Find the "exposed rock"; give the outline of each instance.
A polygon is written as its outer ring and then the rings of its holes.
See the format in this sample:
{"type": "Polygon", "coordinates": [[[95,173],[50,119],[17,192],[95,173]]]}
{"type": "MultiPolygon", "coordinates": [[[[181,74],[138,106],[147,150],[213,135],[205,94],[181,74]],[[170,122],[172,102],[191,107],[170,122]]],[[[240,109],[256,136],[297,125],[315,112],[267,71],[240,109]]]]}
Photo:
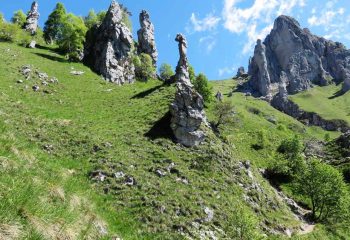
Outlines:
{"type": "Polygon", "coordinates": [[[17,80],[18,85],[19,84],[22,84],[23,82],[23,80],[17,80]]]}
{"type": "Polygon", "coordinates": [[[155,41],[154,30],[154,26],[150,20],[149,14],[146,10],[142,10],[139,17],[141,28],[137,33],[138,37],[138,52],[139,54],[144,53],[149,54],[151,57],[153,61],[155,67],[158,59],[158,54],[155,41]]]}
{"type": "Polygon", "coordinates": [[[37,72],[37,74],[40,80],[47,80],[49,78],[47,73],[41,72],[37,72]]]}
{"type": "Polygon", "coordinates": [[[223,99],[223,95],[219,90],[215,96],[216,99],[221,102],[223,99]]]}
{"type": "Polygon", "coordinates": [[[36,47],[36,41],[33,40],[33,42],[32,40],[28,46],[30,48],[35,49],[36,47]]]}
{"type": "Polygon", "coordinates": [[[204,211],[206,215],[207,216],[203,219],[204,221],[205,222],[211,222],[213,220],[214,216],[214,211],[208,207],[206,207],[205,206],[204,211]]]}
{"type": "Polygon", "coordinates": [[[171,127],[178,142],[186,146],[191,147],[197,145],[203,141],[205,137],[205,133],[201,130],[201,126],[207,123],[204,108],[204,102],[202,96],[195,91],[190,81],[188,69],[187,50],[187,42],[183,35],[177,34],[176,40],[179,44],[180,59],[176,71],[176,83],[177,89],[174,102],[170,106],[170,111],[172,116],[171,123],[171,127]]]}
{"type": "Polygon", "coordinates": [[[36,34],[38,26],[38,22],[40,14],[39,15],[38,8],[38,3],[35,1],[34,1],[31,6],[31,10],[28,13],[25,26],[26,31],[30,32],[32,35],[36,34]]]}
{"type": "Polygon", "coordinates": [[[245,68],[243,67],[239,67],[236,75],[236,78],[243,78],[248,77],[248,75],[245,71],[245,68]]]}
{"type": "Polygon", "coordinates": [[[70,73],[73,75],[80,76],[78,75],[82,75],[86,72],[80,71],[71,71],[70,73]]]}
{"type": "Polygon", "coordinates": [[[40,87],[38,85],[34,85],[32,88],[34,92],[35,91],[36,92],[40,90],[40,87]]]}
{"type": "Polygon", "coordinates": [[[283,76],[288,94],[294,94],[312,87],[314,84],[322,86],[329,84],[332,80],[338,83],[344,81],[344,91],[350,89],[350,51],[346,49],[344,45],[330,41],[312,34],[308,29],[302,29],[296,20],[287,16],[281,16],[276,19],[273,29],[262,44],[259,39],[255,48],[254,57],[250,60],[249,69],[249,74],[251,77],[249,84],[252,89],[263,96],[270,94],[275,95],[281,80],[281,73],[284,72],[283,76]]]}
{"type": "Polygon", "coordinates": [[[350,131],[347,132],[343,134],[337,139],[336,138],[336,142],[338,145],[339,146],[345,149],[350,149],[350,131]]]}
{"type": "Polygon", "coordinates": [[[106,80],[120,85],[122,84],[134,82],[135,75],[134,68],[131,57],[133,42],[132,35],[129,29],[122,21],[123,10],[121,8],[119,4],[113,1],[101,25],[93,27],[87,34],[87,38],[84,51],[84,62],[95,71],[103,76],[106,80]]]}

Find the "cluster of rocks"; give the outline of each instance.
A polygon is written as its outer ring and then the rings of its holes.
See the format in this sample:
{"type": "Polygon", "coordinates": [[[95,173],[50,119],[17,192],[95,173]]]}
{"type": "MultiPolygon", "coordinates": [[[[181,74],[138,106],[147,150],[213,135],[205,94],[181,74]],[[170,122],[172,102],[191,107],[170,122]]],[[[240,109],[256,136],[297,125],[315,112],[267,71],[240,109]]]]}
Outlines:
{"type": "Polygon", "coordinates": [[[178,142],[185,146],[190,147],[200,144],[205,138],[205,133],[201,128],[205,123],[207,126],[207,122],[204,110],[204,102],[202,96],[194,90],[193,86],[190,81],[188,67],[189,65],[187,57],[187,43],[185,37],[179,33],[175,39],[178,43],[180,58],[176,70],[176,74],[175,76],[177,89],[174,102],[170,106],[170,111],[172,116],[171,121],[171,128],[178,142]]]}
{"type": "MultiPolygon", "coordinates": [[[[95,71],[100,74],[108,81],[120,85],[128,83],[133,83],[135,80],[135,67],[132,60],[132,57],[134,53],[134,42],[131,31],[123,22],[123,9],[117,2],[113,1],[110,6],[108,11],[101,25],[95,26],[87,33],[86,42],[84,48],[84,55],[83,62],[95,71]]],[[[146,11],[143,10],[140,15],[140,20],[141,28],[138,32],[138,53],[145,53],[150,55],[155,66],[158,56],[154,34],[154,27],[150,20],[149,15],[146,11]]]]}
{"type": "MultiPolygon", "coordinates": [[[[48,86],[51,84],[58,84],[58,80],[56,77],[52,77],[50,78],[47,73],[36,70],[33,71],[31,66],[29,65],[25,65],[20,68],[21,75],[22,74],[25,78],[25,80],[31,80],[29,79],[39,80],[40,83],[37,81],[32,82],[32,87],[31,87],[33,91],[38,92],[40,89],[40,85],[45,86],[43,87],[48,86]]],[[[22,80],[17,80],[18,85],[19,84],[23,84],[25,82],[22,80]]],[[[43,91],[47,93],[49,92],[47,91],[43,91]]],[[[28,88],[27,84],[26,87],[27,88],[28,88]]]]}
{"type": "Polygon", "coordinates": [[[158,59],[158,54],[156,46],[154,31],[154,26],[150,20],[150,17],[148,12],[144,10],[141,11],[139,18],[141,29],[137,32],[138,38],[138,52],[139,54],[144,53],[149,54],[151,57],[154,65],[155,67],[158,59]]]}
{"type": "Polygon", "coordinates": [[[323,86],[329,84],[332,80],[337,83],[344,82],[343,92],[350,90],[350,51],[346,49],[344,45],[330,41],[312,34],[308,29],[302,29],[296,20],[287,16],[280,16],[275,21],[273,29],[263,42],[258,39],[254,52],[254,56],[250,59],[248,72],[251,77],[249,84],[252,90],[264,96],[275,96],[278,92],[280,82],[286,84],[287,94],[294,94],[310,88],[315,84],[323,86]]]}
{"type": "Polygon", "coordinates": [[[35,1],[34,1],[31,6],[31,9],[28,13],[26,20],[25,28],[26,30],[27,31],[33,35],[35,35],[37,31],[38,26],[38,22],[40,14],[39,15],[38,8],[38,3],[35,1]]]}

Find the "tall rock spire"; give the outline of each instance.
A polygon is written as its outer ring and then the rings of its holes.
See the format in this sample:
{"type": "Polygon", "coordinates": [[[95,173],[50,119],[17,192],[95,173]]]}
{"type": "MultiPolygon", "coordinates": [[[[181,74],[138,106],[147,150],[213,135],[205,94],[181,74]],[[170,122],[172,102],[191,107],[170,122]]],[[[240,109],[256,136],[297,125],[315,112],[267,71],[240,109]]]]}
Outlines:
{"type": "Polygon", "coordinates": [[[176,71],[176,85],[177,89],[174,102],[170,106],[170,111],[172,116],[171,123],[171,127],[178,142],[188,147],[196,146],[205,140],[205,134],[201,127],[207,124],[204,108],[204,102],[202,96],[194,90],[189,78],[187,54],[187,43],[185,37],[179,33],[175,39],[179,44],[179,49],[180,59],[176,71]]]}
{"type": "Polygon", "coordinates": [[[25,27],[26,31],[30,32],[33,35],[37,32],[38,24],[39,17],[40,15],[38,11],[38,3],[35,1],[34,1],[31,6],[31,10],[29,12],[27,16],[25,27]]]}
{"type": "Polygon", "coordinates": [[[121,85],[127,83],[133,83],[135,78],[134,66],[131,57],[133,44],[133,40],[131,32],[127,26],[122,21],[123,11],[118,3],[113,0],[101,25],[92,29],[88,32],[84,52],[85,56],[84,59],[84,63],[103,76],[108,81],[121,85]]]}
{"type": "Polygon", "coordinates": [[[137,32],[138,38],[138,52],[139,54],[144,53],[149,54],[151,57],[154,65],[155,67],[158,59],[158,54],[156,46],[155,38],[154,33],[154,26],[150,20],[150,17],[148,12],[144,10],[141,11],[139,18],[141,29],[137,32]]]}

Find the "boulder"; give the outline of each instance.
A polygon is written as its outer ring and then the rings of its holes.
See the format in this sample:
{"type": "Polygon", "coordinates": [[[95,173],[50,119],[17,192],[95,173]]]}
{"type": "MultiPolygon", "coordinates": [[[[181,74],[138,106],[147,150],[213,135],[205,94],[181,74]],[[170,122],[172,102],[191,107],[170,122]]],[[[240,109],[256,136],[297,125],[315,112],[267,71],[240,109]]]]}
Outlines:
{"type": "Polygon", "coordinates": [[[248,72],[251,77],[249,83],[251,90],[264,96],[269,94],[276,95],[281,81],[281,73],[284,72],[285,82],[288,94],[294,94],[308,89],[314,85],[324,86],[333,81],[337,83],[344,81],[344,91],[350,90],[350,51],[346,49],[344,45],[330,41],[312,34],[308,29],[302,29],[296,20],[287,16],[280,16],[275,21],[273,29],[263,42],[258,39],[254,54],[249,63],[249,70],[248,72]]]}
{"type": "Polygon", "coordinates": [[[122,21],[123,10],[117,2],[113,1],[110,6],[108,11],[101,25],[93,27],[87,34],[87,38],[84,50],[84,63],[89,66],[95,71],[103,76],[108,81],[121,85],[127,83],[133,83],[135,78],[134,66],[131,57],[133,45],[133,40],[132,35],[129,29],[122,21]]]}
{"type": "Polygon", "coordinates": [[[176,40],[179,44],[180,59],[177,66],[175,80],[176,78],[176,87],[177,89],[174,102],[170,106],[170,111],[172,116],[171,121],[171,128],[178,142],[185,146],[190,147],[200,144],[205,138],[205,134],[201,127],[203,125],[207,125],[207,122],[204,110],[204,102],[202,96],[194,90],[193,86],[190,81],[188,69],[187,48],[187,42],[183,35],[177,34],[176,40]]]}
{"type": "Polygon", "coordinates": [[[143,53],[148,54],[150,55],[153,61],[155,67],[158,59],[158,54],[156,46],[155,38],[154,33],[154,26],[150,20],[150,17],[148,12],[144,10],[141,11],[139,18],[141,29],[137,32],[138,38],[138,52],[139,54],[143,53]]]}
{"type": "Polygon", "coordinates": [[[36,47],[36,41],[33,40],[33,42],[32,40],[28,46],[30,48],[35,49],[36,47]]]}
{"type": "Polygon", "coordinates": [[[248,75],[245,71],[245,68],[241,66],[240,68],[239,66],[236,76],[236,78],[243,78],[248,77],[248,75]]]}
{"type": "Polygon", "coordinates": [[[38,3],[35,1],[34,1],[31,6],[31,10],[29,11],[26,19],[25,30],[31,33],[32,35],[36,34],[38,26],[38,22],[40,14],[39,15],[38,8],[38,3]]]}

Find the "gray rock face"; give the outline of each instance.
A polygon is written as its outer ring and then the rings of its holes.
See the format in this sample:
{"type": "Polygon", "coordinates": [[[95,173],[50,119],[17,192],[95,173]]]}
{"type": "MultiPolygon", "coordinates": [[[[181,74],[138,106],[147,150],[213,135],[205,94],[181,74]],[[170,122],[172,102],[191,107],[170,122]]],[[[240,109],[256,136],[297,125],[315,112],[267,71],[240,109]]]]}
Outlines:
{"type": "Polygon", "coordinates": [[[170,111],[172,116],[171,123],[171,127],[178,142],[188,147],[196,146],[202,142],[205,138],[205,133],[201,130],[201,126],[207,123],[204,108],[204,102],[202,96],[195,91],[190,81],[188,69],[187,50],[187,42],[183,35],[177,34],[176,40],[179,44],[180,59],[176,71],[176,85],[177,89],[174,102],[170,106],[170,111]]]}
{"type": "Polygon", "coordinates": [[[296,20],[287,16],[281,16],[276,19],[273,29],[262,44],[259,39],[255,48],[254,55],[249,64],[250,86],[253,90],[264,96],[270,94],[275,95],[278,91],[278,87],[281,80],[281,71],[285,72],[285,81],[287,90],[289,94],[294,94],[308,89],[315,84],[323,86],[328,84],[333,80],[338,83],[344,81],[344,91],[350,89],[350,51],[345,48],[342,44],[333,42],[317,36],[310,33],[309,29],[302,29],[296,20]]]}
{"type": "Polygon", "coordinates": [[[25,27],[26,31],[30,32],[33,35],[37,32],[38,24],[39,17],[40,15],[38,11],[38,3],[35,1],[34,1],[31,6],[31,10],[29,12],[27,16],[25,27]]]}
{"type": "Polygon", "coordinates": [[[154,33],[154,26],[150,20],[150,17],[148,12],[144,10],[141,11],[139,18],[141,29],[137,32],[138,38],[138,52],[139,54],[144,53],[149,54],[151,57],[153,61],[155,67],[158,59],[158,54],[156,46],[155,38],[154,33]]]}
{"type": "Polygon", "coordinates": [[[122,10],[119,4],[113,1],[110,6],[105,18],[100,26],[94,28],[89,32],[87,34],[87,38],[84,51],[84,63],[103,76],[108,81],[121,85],[127,83],[133,83],[135,78],[134,66],[131,57],[133,42],[132,35],[129,29],[122,22],[122,10]]]}
{"type": "Polygon", "coordinates": [[[236,75],[236,78],[243,77],[245,77],[247,75],[245,71],[244,67],[239,67],[236,75]]]}

